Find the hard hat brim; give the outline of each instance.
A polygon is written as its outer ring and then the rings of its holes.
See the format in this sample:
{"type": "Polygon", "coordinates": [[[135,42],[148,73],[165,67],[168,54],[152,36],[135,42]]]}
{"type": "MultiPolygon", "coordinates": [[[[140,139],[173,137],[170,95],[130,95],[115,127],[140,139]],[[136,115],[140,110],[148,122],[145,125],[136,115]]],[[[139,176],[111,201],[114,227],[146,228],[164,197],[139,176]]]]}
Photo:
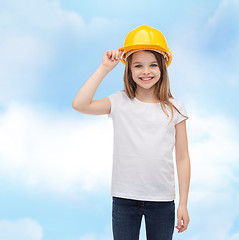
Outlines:
{"type": "Polygon", "coordinates": [[[127,58],[132,54],[138,51],[143,50],[152,50],[157,52],[163,55],[166,60],[167,64],[167,68],[169,66],[172,60],[172,51],[169,50],[167,51],[162,50],[157,46],[154,48],[151,44],[150,47],[144,46],[133,46],[134,49],[130,49],[128,46],[128,48],[124,47],[120,48],[120,50],[124,50],[125,51],[122,56],[120,60],[125,66],[127,58]]]}

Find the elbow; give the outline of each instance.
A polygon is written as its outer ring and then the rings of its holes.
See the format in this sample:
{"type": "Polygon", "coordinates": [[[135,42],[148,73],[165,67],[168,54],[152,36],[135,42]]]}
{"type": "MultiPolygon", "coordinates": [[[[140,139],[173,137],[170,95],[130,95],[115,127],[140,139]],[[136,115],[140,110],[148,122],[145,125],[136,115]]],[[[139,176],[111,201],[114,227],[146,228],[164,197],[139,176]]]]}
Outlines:
{"type": "Polygon", "coordinates": [[[84,110],[85,108],[81,106],[76,104],[73,102],[72,105],[73,109],[77,111],[77,112],[84,113],[84,110]]]}
{"type": "Polygon", "coordinates": [[[72,105],[73,109],[78,111],[79,109],[79,108],[74,102],[73,100],[72,105]]]}

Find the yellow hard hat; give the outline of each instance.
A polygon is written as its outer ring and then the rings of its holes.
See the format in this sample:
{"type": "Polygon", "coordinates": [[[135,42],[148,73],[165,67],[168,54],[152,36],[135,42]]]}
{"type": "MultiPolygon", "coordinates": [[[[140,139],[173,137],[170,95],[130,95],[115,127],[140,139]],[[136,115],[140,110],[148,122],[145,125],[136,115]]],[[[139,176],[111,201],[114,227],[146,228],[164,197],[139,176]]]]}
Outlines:
{"type": "Polygon", "coordinates": [[[126,64],[126,60],[129,55],[137,51],[145,49],[149,50],[153,50],[158,52],[162,54],[166,59],[167,63],[167,67],[169,66],[172,60],[172,51],[169,50],[166,40],[163,34],[158,30],[147,25],[141,25],[128,33],[125,39],[124,46],[119,50],[124,50],[124,52],[120,60],[124,65],[126,64]]]}

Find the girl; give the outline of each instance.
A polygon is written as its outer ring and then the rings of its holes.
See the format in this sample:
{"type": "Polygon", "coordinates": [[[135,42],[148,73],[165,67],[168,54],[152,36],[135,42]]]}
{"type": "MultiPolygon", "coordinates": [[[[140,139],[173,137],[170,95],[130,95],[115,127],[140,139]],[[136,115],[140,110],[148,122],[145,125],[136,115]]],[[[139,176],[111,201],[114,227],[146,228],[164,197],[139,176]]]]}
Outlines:
{"type": "Polygon", "coordinates": [[[142,216],[145,216],[146,235],[148,240],[171,240],[173,236],[175,217],[175,203],[174,166],[172,152],[175,145],[176,159],[180,199],[177,211],[177,226],[178,232],[186,231],[189,221],[189,217],[187,209],[187,205],[190,177],[190,162],[187,139],[186,126],[187,113],[183,102],[174,99],[170,91],[167,69],[172,59],[171,51],[167,48],[166,40],[160,31],[146,25],[142,25],[130,32],[125,39],[124,47],[106,51],[103,56],[102,62],[96,71],[82,87],[77,94],[72,104],[73,108],[81,113],[97,115],[106,114],[113,120],[114,132],[114,147],[111,189],[112,201],[112,223],[114,240],[138,240],[142,216]],[[120,59],[125,65],[124,80],[124,90],[120,90],[107,97],[97,100],[92,100],[99,85],[105,76],[118,64],[120,59]]]}

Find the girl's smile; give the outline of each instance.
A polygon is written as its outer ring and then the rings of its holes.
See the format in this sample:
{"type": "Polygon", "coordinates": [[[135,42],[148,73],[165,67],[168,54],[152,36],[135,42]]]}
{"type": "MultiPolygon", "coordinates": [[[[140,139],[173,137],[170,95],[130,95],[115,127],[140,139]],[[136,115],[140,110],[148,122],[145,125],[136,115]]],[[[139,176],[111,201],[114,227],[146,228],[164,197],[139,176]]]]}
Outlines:
{"type": "Polygon", "coordinates": [[[147,78],[143,77],[139,79],[143,80],[141,81],[148,82],[150,81],[154,78],[152,77],[145,77],[147,78]]]}

